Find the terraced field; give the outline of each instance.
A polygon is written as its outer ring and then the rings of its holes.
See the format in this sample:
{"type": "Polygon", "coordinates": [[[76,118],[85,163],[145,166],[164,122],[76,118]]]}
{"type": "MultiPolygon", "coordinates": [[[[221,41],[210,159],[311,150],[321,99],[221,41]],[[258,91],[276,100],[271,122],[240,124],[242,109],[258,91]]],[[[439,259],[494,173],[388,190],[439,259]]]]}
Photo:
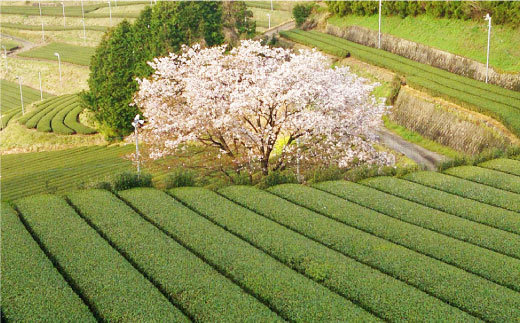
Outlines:
{"type": "Polygon", "coordinates": [[[91,47],[76,46],[68,44],[60,43],[50,43],[50,44],[32,49],[31,50],[20,53],[19,56],[57,61],[57,57],[53,53],[59,53],[62,62],[67,62],[80,65],[88,66],[90,63],[90,58],[95,54],[95,48],[91,47]]]}
{"type": "Polygon", "coordinates": [[[131,162],[121,157],[132,152],[135,147],[131,145],[126,146],[90,146],[64,150],[32,153],[1,155],[1,167],[2,179],[1,184],[2,200],[11,200],[30,195],[48,192],[64,192],[72,189],[76,189],[83,183],[89,183],[93,181],[100,181],[119,172],[135,169],[131,162]]]}
{"type": "Polygon", "coordinates": [[[28,128],[35,128],[39,131],[44,132],[53,132],[59,134],[69,135],[77,133],[86,135],[96,133],[97,131],[82,124],[78,121],[79,115],[84,109],[80,104],[77,94],[69,94],[55,97],[45,100],[38,104],[35,109],[27,113],[17,120],[19,123],[23,124],[28,128]]]}
{"type": "MultiPolygon", "coordinates": [[[[40,11],[38,5],[27,5],[23,6],[17,5],[2,5],[2,14],[8,14],[32,16],[40,16],[40,11]]],[[[96,11],[109,6],[108,1],[89,5],[84,5],[83,9],[86,17],[109,17],[109,12],[98,13],[96,11]]],[[[63,9],[59,2],[54,6],[42,6],[41,11],[43,16],[54,16],[61,17],[63,14],[63,9]]],[[[68,17],[82,17],[82,7],[78,5],[68,5],[65,1],[65,15],[68,17]]],[[[144,4],[150,4],[146,1],[112,1],[111,3],[112,7],[116,7],[144,4]]],[[[138,16],[138,14],[127,14],[113,13],[111,17],[127,17],[129,18],[138,16]]]]}
{"type": "MultiPolygon", "coordinates": [[[[311,187],[293,184],[279,185],[266,190],[242,186],[231,186],[215,192],[200,188],[178,188],[164,192],[150,188],[139,188],[116,193],[100,190],[66,192],[62,195],[38,195],[16,200],[11,206],[3,204],[2,242],[7,248],[2,248],[2,285],[2,314],[9,320],[58,318],[71,321],[118,321],[130,317],[145,321],[321,321],[469,321],[511,322],[520,318],[520,213],[499,207],[489,201],[463,197],[465,190],[453,191],[455,184],[464,181],[496,190],[501,199],[519,199],[512,192],[454,176],[464,174],[464,168],[449,169],[446,174],[419,172],[404,178],[376,177],[356,183],[340,181],[318,183],[311,187]],[[436,176],[449,177],[450,186],[433,188],[436,176]],[[433,178],[432,183],[418,184],[419,179],[433,178]]],[[[510,183],[516,180],[520,161],[502,158],[478,165],[482,176],[499,175],[510,183]]],[[[35,162],[46,153],[24,160],[25,166],[35,162]]],[[[82,153],[78,150],[64,155],[63,160],[82,153]]],[[[8,160],[10,169],[22,161],[8,160]]]]}
{"type": "MultiPolygon", "coordinates": [[[[0,80],[0,88],[1,93],[0,98],[0,103],[1,125],[0,130],[6,127],[11,119],[16,116],[21,116],[22,114],[21,106],[20,89],[18,84],[16,83],[4,80],[0,80]]],[[[38,90],[22,85],[23,102],[25,109],[31,103],[40,100],[40,93],[38,90]]],[[[49,98],[53,96],[47,93],[43,93],[43,98],[49,98]]]]}
{"type": "Polygon", "coordinates": [[[355,57],[372,64],[386,68],[404,76],[408,85],[436,96],[447,99],[466,107],[491,116],[499,120],[515,134],[520,136],[520,93],[460,76],[446,71],[413,61],[385,51],[365,46],[337,37],[315,31],[306,32],[299,30],[294,30],[280,33],[287,38],[329,52],[334,48],[345,50],[355,57]]]}

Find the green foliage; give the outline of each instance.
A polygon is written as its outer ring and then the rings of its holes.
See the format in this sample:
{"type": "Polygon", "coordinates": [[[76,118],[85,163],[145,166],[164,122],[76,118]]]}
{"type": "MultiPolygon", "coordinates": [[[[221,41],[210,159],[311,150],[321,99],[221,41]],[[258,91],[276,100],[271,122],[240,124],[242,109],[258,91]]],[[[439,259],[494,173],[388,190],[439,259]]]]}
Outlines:
{"type": "Polygon", "coordinates": [[[105,191],[90,190],[67,195],[68,199],[97,229],[104,236],[134,264],[157,285],[161,287],[171,300],[197,321],[206,322],[235,322],[247,320],[276,321],[281,320],[272,311],[195,255],[134,212],[130,207],[110,193],[105,191]]]}
{"type": "Polygon", "coordinates": [[[149,321],[153,320],[168,321],[188,321],[181,311],[176,308],[142,275],[120,254],[115,250],[60,197],[46,195],[39,195],[17,201],[16,205],[28,225],[64,272],[73,282],[78,291],[96,310],[101,320],[106,321],[118,321],[124,318],[131,318],[137,321],[149,321]],[[58,224],[61,230],[55,230],[58,224]]]}
{"type": "Polygon", "coordinates": [[[169,174],[165,180],[165,188],[168,189],[179,187],[184,187],[195,186],[196,183],[195,178],[196,174],[190,170],[184,169],[178,169],[172,173],[174,174],[169,174]]]}
{"type": "MultiPolygon", "coordinates": [[[[442,191],[404,180],[388,177],[381,177],[362,181],[363,184],[378,190],[434,209],[495,228],[513,233],[520,234],[520,220],[514,212],[499,208],[486,204],[468,199],[442,191]]],[[[475,237],[481,235],[477,234],[475,237]]]]}
{"type": "Polygon", "coordinates": [[[520,194],[504,191],[488,186],[462,179],[439,173],[427,172],[419,172],[415,173],[409,174],[403,178],[417,183],[444,191],[464,197],[484,203],[507,209],[516,212],[520,212],[520,194]]]}
{"type": "Polygon", "coordinates": [[[520,162],[516,161],[517,160],[502,158],[498,158],[500,159],[496,159],[484,162],[478,165],[481,167],[484,167],[490,169],[492,169],[506,173],[518,176],[520,176],[520,162]]]}
{"type": "Polygon", "coordinates": [[[491,116],[501,121],[515,134],[520,134],[520,93],[495,86],[464,77],[439,69],[407,59],[403,57],[381,50],[357,44],[338,37],[313,31],[307,32],[297,30],[283,33],[284,36],[296,41],[309,42],[314,42],[316,46],[327,51],[330,47],[340,49],[347,50],[354,56],[368,62],[394,71],[405,76],[407,84],[436,96],[439,96],[468,108],[491,116]]]}
{"type": "Polygon", "coordinates": [[[25,57],[50,60],[57,61],[57,57],[53,54],[57,52],[60,54],[60,58],[62,62],[67,62],[80,65],[87,66],[90,64],[90,60],[94,53],[95,49],[91,47],[78,46],[62,43],[50,43],[50,44],[19,53],[18,55],[25,57]]]}
{"type": "Polygon", "coordinates": [[[296,22],[296,24],[299,28],[302,25],[311,13],[313,8],[314,4],[310,3],[311,4],[298,4],[293,7],[292,14],[296,22]]]}
{"type": "Polygon", "coordinates": [[[79,115],[84,109],[84,106],[80,105],[74,108],[67,113],[63,121],[65,125],[66,126],[74,131],[79,134],[92,134],[97,132],[96,130],[82,124],[78,121],[79,115]]]}
{"type": "Polygon", "coordinates": [[[507,174],[497,171],[482,168],[474,166],[461,166],[446,170],[444,173],[454,176],[490,186],[503,190],[509,191],[520,194],[520,178],[507,174]]]}
{"type": "MultiPolygon", "coordinates": [[[[520,3],[512,1],[413,1],[385,1],[382,10],[382,14],[387,16],[396,15],[402,18],[409,16],[414,16],[426,14],[438,18],[442,17],[465,20],[469,19],[482,20],[482,16],[489,12],[493,18],[493,22],[497,24],[509,24],[513,26],[520,26],[520,3]]],[[[352,14],[357,15],[370,15],[377,14],[378,10],[377,2],[351,1],[327,1],[329,12],[343,16],[352,14]]]]}
{"type": "Polygon", "coordinates": [[[284,171],[274,170],[276,171],[271,171],[267,176],[263,177],[261,181],[258,185],[260,187],[265,188],[270,187],[276,185],[288,183],[298,183],[298,179],[296,175],[291,171],[284,171]]]}
{"type": "Polygon", "coordinates": [[[55,151],[2,155],[2,179],[1,184],[2,200],[13,200],[30,195],[47,192],[46,187],[53,187],[59,193],[86,186],[91,183],[96,182],[117,173],[133,169],[130,161],[122,159],[122,155],[130,153],[136,148],[131,145],[126,146],[91,146],[55,151]]]}
{"type": "MultiPolygon", "coordinates": [[[[252,294],[286,320],[317,321],[315,320],[332,321],[359,320],[372,321],[376,318],[324,287],[302,276],[251,245],[189,209],[162,192],[148,189],[138,189],[120,193],[122,197],[141,212],[145,217],[195,253],[201,258],[215,267],[235,283],[252,294]]],[[[196,207],[202,204],[215,208],[219,205],[208,199],[201,189],[189,188],[179,188],[169,192],[182,201],[197,201],[196,207]]]]}
{"type": "MultiPolygon", "coordinates": [[[[463,310],[471,309],[471,314],[481,319],[493,321],[508,321],[519,314],[510,311],[520,305],[520,295],[511,289],[498,285],[466,271],[387,240],[394,234],[402,242],[413,235],[413,231],[407,230],[398,234],[376,221],[371,225],[372,230],[367,232],[367,226],[375,216],[374,212],[355,204],[340,200],[318,190],[310,193],[311,189],[301,186],[289,184],[273,187],[269,191],[318,213],[307,212],[303,209],[295,207],[292,211],[284,210],[292,216],[305,213],[305,228],[300,231],[326,244],[331,248],[388,274],[463,310]],[[320,234],[315,234],[317,219],[310,226],[311,214],[321,222],[320,234]],[[386,240],[373,235],[373,229],[381,232],[386,231],[386,240]],[[338,225],[339,221],[348,225],[338,225]]],[[[471,253],[464,253],[452,256],[482,270],[490,264],[478,265],[479,258],[472,258],[471,253]]],[[[428,248],[430,253],[444,251],[434,250],[446,248],[443,244],[431,243],[428,248]]],[[[413,241],[426,241],[420,233],[413,241]]],[[[501,258],[492,257],[491,253],[485,252],[491,257],[487,261],[501,258]]],[[[514,269],[514,261],[510,261],[511,266],[508,270],[514,269]]],[[[509,279],[501,276],[494,279],[509,279]]],[[[477,250],[467,245],[467,249],[477,250]]],[[[426,235],[425,230],[419,230],[426,235]]],[[[444,255],[443,260],[447,261],[444,255]]]]}
{"type": "Polygon", "coordinates": [[[1,208],[2,219],[1,232],[1,269],[2,275],[1,279],[2,287],[1,291],[2,303],[2,320],[11,321],[44,321],[95,322],[95,319],[80,298],[74,292],[36,243],[9,205],[2,203],[1,208]]]}
{"type": "Polygon", "coordinates": [[[132,24],[125,20],[116,27],[105,34],[92,59],[90,67],[89,90],[82,95],[84,105],[94,112],[95,119],[102,124],[106,132],[115,136],[126,135],[132,131],[131,121],[138,112],[138,108],[131,105],[134,93],[138,90],[136,78],[148,77],[153,70],[146,63],[156,57],[179,51],[183,44],[189,45],[202,39],[209,46],[222,43],[224,39],[222,31],[222,18],[221,3],[215,2],[160,2],[152,8],[148,7],[143,10],[137,20],[132,24]]]}
{"type": "Polygon", "coordinates": [[[330,230],[336,231],[338,224],[300,207],[267,192],[249,187],[232,186],[219,191],[227,198],[246,207],[251,211],[239,207],[223,199],[219,201],[218,208],[206,207],[203,211],[214,220],[291,267],[317,281],[343,296],[382,318],[389,321],[397,321],[403,318],[421,317],[423,320],[462,319],[466,318],[464,313],[434,298],[430,297],[411,286],[344,255],[329,248],[330,243],[318,243],[311,240],[317,237],[331,237],[330,230]],[[278,239],[267,236],[263,232],[271,232],[274,237],[283,237],[283,239],[278,239]]]}
{"type": "Polygon", "coordinates": [[[153,187],[152,180],[152,176],[149,174],[144,174],[138,175],[137,173],[129,172],[124,172],[114,176],[112,183],[114,190],[119,191],[125,190],[138,187],[153,187]]]}

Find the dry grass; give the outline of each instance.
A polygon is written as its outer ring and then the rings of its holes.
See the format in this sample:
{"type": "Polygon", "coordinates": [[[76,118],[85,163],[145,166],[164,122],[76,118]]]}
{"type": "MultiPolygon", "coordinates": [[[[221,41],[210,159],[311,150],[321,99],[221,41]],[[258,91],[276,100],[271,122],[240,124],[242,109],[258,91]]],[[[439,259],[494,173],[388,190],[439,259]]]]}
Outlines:
{"type": "Polygon", "coordinates": [[[41,72],[42,78],[42,87],[43,91],[56,95],[69,94],[75,93],[89,88],[87,82],[89,74],[89,68],[81,66],[63,63],[61,64],[62,72],[62,82],[60,83],[59,79],[58,62],[31,59],[27,59],[8,57],[9,70],[7,74],[5,69],[0,70],[0,78],[11,81],[17,82],[16,76],[21,76],[23,84],[39,90],[39,85],[38,72],[41,72]]]}
{"type": "Polygon", "coordinates": [[[257,24],[257,29],[256,27],[257,32],[263,32],[268,29],[269,20],[267,14],[271,14],[271,27],[274,27],[288,21],[292,20],[292,13],[289,11],[285,11],[277,10],[271,11],[270,9],[256,8],[250,8],[253,13],[253,18],[257,24]]]}
{"type": "Polygon", "coordinates": [[[2,33],[24,39],[37,44],[41,45],[53,42],[66,43],[79,46],[83,46],[96,47],[100,42],[104,32],[100,31],[86,31],[86,41],[83,40],[83,30],[59,31],[45,31],[45,41],[42,40],[42,35],[41,31],[21,30],[10,28],[2,28],[2,33]]]}

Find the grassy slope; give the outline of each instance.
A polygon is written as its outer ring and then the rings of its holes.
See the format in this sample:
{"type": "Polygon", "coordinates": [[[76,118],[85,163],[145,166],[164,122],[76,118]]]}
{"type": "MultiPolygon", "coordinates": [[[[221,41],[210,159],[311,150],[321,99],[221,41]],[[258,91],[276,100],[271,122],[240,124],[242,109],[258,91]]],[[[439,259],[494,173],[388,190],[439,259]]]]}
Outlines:
{"type": "MultiPolygon", "coordinates": [[[[425,15],[415,17],[408,17],[403,19],[395,16],[382,18],[382,32],[390,34],[473,59],[482,63],[486,63],[487,29],[485,24],[469,21],[446,19],[438,19],[425,15]]],[[[513,30],[509,27],[499,26],[494,26],[492,30],[490,61],[490,66],[509,72],[520,72],[520,30],[513,30]]],[[[355,16],[339,17],[335,16],[328,19],[329,24],[343,27],[353,25],[363,26],[378,31],[378,15],[372,16],[355,16]]]]}
{"type": "Polygon", "coordinates": [[[19,56],[57,61],[57,57],[53,53],[59,53],[62,62],[67,62],[80,65],[88,66],[90,63],[90,58],[94,55],[95,49],[91,47],[76,46],[62,43],[50,43],[50,44],[40,47],[32,49],[28,51],[22,52],[19,56]]]}
{"type": "Polygon", "coordinates": [[[257,28],[257,32],[262,32],[268,29],[268,18],[267,14],[271,14],[271,27],[273,27],[283,23],[292,19],[292,13],[288,11],[278,10],[271,11],[270,9],[267,9],[251,7],[249,8],[253,13],[253,18],[256,22],[257,28]]]}
{"type": "MultiPolygon", "coordinates": [[[[9,51],[16,48],[20,46],[21,45],[17,42],[9,39],[5,39],[3,37],[0,41],[0,46],[4,46],[5,46],[7,51],[9,51]]],[[[2,48],[2,56],[3,54],[3,48],[1,47],[0,48],[2,48]]]]}

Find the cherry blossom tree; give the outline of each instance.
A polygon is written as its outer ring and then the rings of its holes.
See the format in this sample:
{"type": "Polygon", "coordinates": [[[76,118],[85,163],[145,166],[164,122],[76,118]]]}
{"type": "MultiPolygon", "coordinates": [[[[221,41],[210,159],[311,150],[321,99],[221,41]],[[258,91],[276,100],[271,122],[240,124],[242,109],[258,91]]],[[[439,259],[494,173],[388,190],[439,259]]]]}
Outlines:
{"type": "Polygon", "coordinates": [[[290,50],[263,46],[259,42],[247,40],[228,51],[226,45],[203,49],[199,46],[184,47],[180,54],[172,54],[149,63],[156,72],[148,79],[139,80],[139,89],[134,101],[141,109],[147,121],[143,134],[144,140],[148,145],[151,159],[177,153],[188,145],[195,144],[217,149],[217,157],[212,163],[230,161],[237,171],[247,170],[251,173],[260,169],[263,174],[286,167],[299,159],[302,163],[311,162],[345,167],[358,162],[389,165],[394,163],[393,155],[376,151],[372,144],[375,138],[374,130],[378,128],[387,107],[377,101],[370,94],[375,85],[349,72],[347,67],[331,68],[327,58],[317,51],[304,50],[294,53],[290,50]]]}

